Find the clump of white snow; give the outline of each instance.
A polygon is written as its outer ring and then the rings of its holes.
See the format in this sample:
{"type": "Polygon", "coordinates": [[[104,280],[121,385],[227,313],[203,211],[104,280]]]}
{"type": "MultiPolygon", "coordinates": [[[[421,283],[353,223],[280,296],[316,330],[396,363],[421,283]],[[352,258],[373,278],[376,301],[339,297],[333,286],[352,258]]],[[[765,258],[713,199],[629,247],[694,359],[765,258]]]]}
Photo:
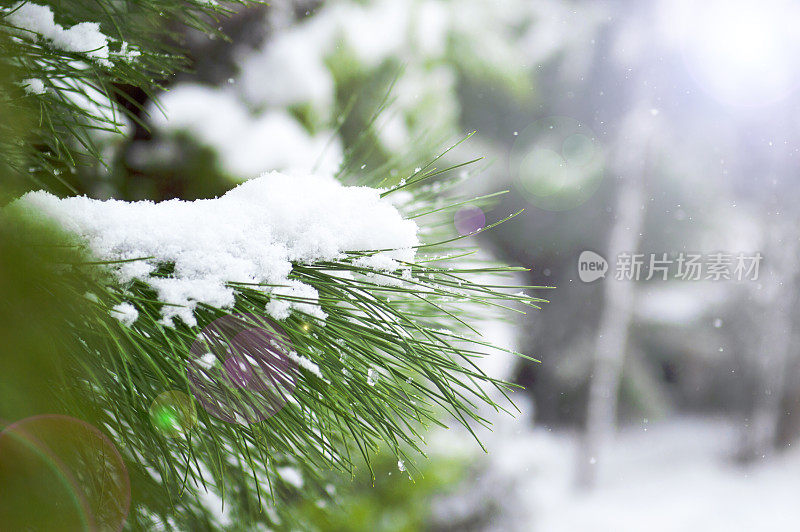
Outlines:
{"type": "MultiPolygon", "coordinates": [[[[151,285],[165,304],[162,310],[163,322],[169,326],[176,315],[189,325],[197,324],[192,312],[199,302],[227,309],[235,303],[232,282],[261,283],[280,286],[262,288],[266,292],[303,300],[272,302],[264,310],[277,319],[285,319],[291,310],[299,310],[322,319],[326,317],[318,303],[316,290],[309,285],[288,278],[294,263],[311,263],[343,258],[344,252],[392,249],[380,256],[375,268],[386,268],[386,256],[401,262],[413,262],[417,243],[417,226],[412,220],[405,220],[389,201],[380,198],[380,190],[364,187],[347,187],[332,178],[271,172],[240,185],[219,198],[191,201],[172,200],[159,203],[149,201],[131,202],[74,197],[62,199],[43,191],[28,193],[10,207],[35,214],[42,213],[82,240],[97,258],[106,261],[137,260],[110,265],[119,282],[125,284],[137,279],[151,285]],[[174,265],[174,271],[166,277],[152,275],[164,264],[174,265]]],[[[369,266],[369,258],[360,261],[369,266]]]]}
{"type": "Polygon", "coordinates": [[[301,367],[305,369],[321,379],[325,379],[324,378],[318,365],[309,359],[298,354],[294,351],[288,351],[287,356],[301,367]]]}
{"type": "Polygon", "coordinates": [[[50,7],[27,2],[17,2],[5,17],[6,22],[18,28],[18,33],[26,37],[40,36],[56,48],[65,51],[83,53],[88,57],[94,59],[103,64],[109,64],[108,60],[109,56],[108,39],[99,29],[99,23],[83,22],[72,26],[66,29],[59,24],[55,23],[54,15],[50,7]]]}
{"type": "Polygon", "coordinates": [[[134,61],[137,58],[141,56],[141,51],[135,48],[130,46],[127,42],[123,41],[120,46],[120,50],[115,54],[118,58],[119,57],[128,62],[134,61]]]}
{"type": "Polygon", "coordinates": [[[131,304],[127,302],[124,302],[117,305],[112,308],[112,315],[120,321],[125,327],[131,327],[138,318],[139,314],[138,310],[131,304]]]}
{"type": "Polygon", "coordinates": [[[46,93],[46,88],[43,81],[37,78],[30,78],[23,80],[22,85],[25,92],[30,95],[36,94],[37,95],[46,93]]]}

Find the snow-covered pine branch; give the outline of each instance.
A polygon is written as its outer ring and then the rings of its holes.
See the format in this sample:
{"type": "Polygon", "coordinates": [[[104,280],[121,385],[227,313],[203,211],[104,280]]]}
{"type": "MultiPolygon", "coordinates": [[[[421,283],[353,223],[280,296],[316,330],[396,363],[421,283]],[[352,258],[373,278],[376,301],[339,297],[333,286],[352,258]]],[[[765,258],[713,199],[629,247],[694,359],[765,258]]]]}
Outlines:
{"type": "MultiPolygon", "coordinates": [[[[90,311],[76,311],[67,324],[72,336],[83,348],[69,354],[81,371],[73,376],[73,386],[93,393],[83,395],[100,415],[96,422],[125,445],[122,451],[131,467],[141,467],[152,490],[172,490],[188,481],[196,487],[209,482],[219,494],[242,481],[247,485],[225,504],[257,508],[288,466],[302,479],[287,487],[300,497],[326,496],[317,482],[322,468],[352,471],[360,453],[367,462],[380,448],[389,448],[413,475],[413,453],[422,449],[420,434],[426,426],[440,424],[444,412],[468,428],[485,422],[476,404],[496,406],[508,385],[484,373],[474,360],[494,350],[475,331],[482,307],[492,311],[517,303],[535,306],[540,300],[515,290],[501,291],[503,273],[514,269],[476,264],[451,235],[420,231],[453,211],[433,202],[432,186],[417,185],[432,169],[418,171],[404,190],[346,186],[329,177],[272,173],[244,183],[219,198],[193,201],[129,202],[75,197],[60,199],[46,192],[29,193],[3,210],[0,220],[24,241],[38,228],[53,224],[67,235],[64,245],[85,258],[67,260],[72,266],[58,275],[73,293],[85,295],[90,311]],[[293,383],[280,411],[254,419],[249,406],[230,414],[198,407],[196,424],[185,427],[181,439],[162,432],[146,416],[147,409],[165,393],[183,393],[197,398],[195,363],[211,373],[230,364],[218,354],[196,358],[195,345],[209,325],[228,315],[251,317],[252,325],[274,330],[290,368],[280,375],[293,383]],[[413,205],[415,220],[405,219],[400,204],[413,205]],[[488,277],[501,276],[487,287],[488,277]]],[[[132,521],[145,524],[155,511],[164,520],[176,512],[141,503],[133,508],[132,521]]],[[[226,381],[216,387],[219,394],[237,397],[250,394],[226,381]]],[[[202,512],[192,497],[179,502],[183,512],[202,512]]],[[[258,514],[252,518],[274,524],[276,515],[258,514]]]]}
{"type": "Polygon", "coordinates": [[[273,296],[265,311],[276,319],[286,319],[293,307],[324,321],[325,315],[317,301],[317,291],[309,285],[290,278],[292,263],[309,264],[345,259],[347,251],[389,250],[358,259],[358,266],[390,272],[408,271],[415,255],[417,224],[405,219],[389,201],[380,199],[380,190],[364,187],[346,187],[331,178],[270,172],[240,185],[220,198],[194,201],[130,202],[73,197],[62,199],[44,191],[28,193],[14,204],[16,208],[45,214],[78,239],[99,260],[115,262],[111,269],[122,286],[136,279],[154,288],[160,301],[167,304],[160,310],[164,323],[171,326],[173,317],[180,317],[189,327],[198,324],[192,312],[199,303],[230,310],[235,303],[231,282],[264,285],[263,291],[273,296]],[[168,277],[154,276],[159,267],[169,264],[173,273],[168,277]],[[288,296],[309,301],[304,303],[280,300],[275,296],[288,296]]]}
{"type": "MultiPolygon", "coordinates": [[[[16,121],[0,121],[0,135],[6,139],[21,137],[20,141],[8,147],[13,156],[6,158],[5,164],[27,190],[44,187],[62,194],[76,191],[64,176],[81,164],[105,164],[102,148],[108,133],[118,135],[139,119],[140,103],[126,91],[133,87],[153,98],[170,74],[187,65],[180,48],[180,35],[171,27],[191,26],[213,36],[220,36],[217,20],[230,10],[220,3],[201,0],[125,2],[68,0],[56,2],[20,1],[0,8],[0,65],[4,87],[3,106],[16,114],[16,121]],[[25,126],[23,132],[14,131],[21,119],[25,126]]],[[[225,4],[243,4],[242,0],[233,0],[225,4]]]]}

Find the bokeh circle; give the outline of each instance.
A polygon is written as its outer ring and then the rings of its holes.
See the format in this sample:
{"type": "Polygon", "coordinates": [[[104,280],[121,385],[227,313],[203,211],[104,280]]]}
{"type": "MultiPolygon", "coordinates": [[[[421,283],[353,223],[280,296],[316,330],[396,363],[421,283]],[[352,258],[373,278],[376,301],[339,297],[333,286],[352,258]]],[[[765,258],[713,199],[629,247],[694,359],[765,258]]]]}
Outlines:
{"type": "Polygon", "coordinates": [[[522,195],[533,205],[548,211],[564,211],[579,207],[595,193],[603,178],[604,155],[600,145],[595,135],[588,127],[574,119],[567,117],[554,116],[538,120],[519,133],[510,152],[509,161],[510,173],[522,195]]]}
{"type": "Polygon", "coordinates": [[[209,414],[223,421],[245,425],[265,420],[274,415],[284,407],[295,388],[298,375],[298,367],[289,337],[275,322],[253,314],[231,314],[215,320],[200,331],[192,345],[187,370],[192,394],[209,414]]]}
{"type": "Polygon", "coordinates": [[[181,437],[188,433],[197,423],[197,414],[194,402],[190,396],[180,391],[172,390],[160,394],[152,403],[149,410],[151,422],[160,433],[171,438],[181,437]]]}
{"type": "Polygon", "coordinates": [[[466,205],[458,209],[454,215],[454,224],[458,233],[462,236],[472,234],[484,228],[486,224],[486,220],[484,212],[479,207],[471,205],[466,205]]]}
{"type": "Polygon", "coordinates": [[[131,500],[130,479],[121,456],[111,441],[98,429],[85,421],[64,415],[41,415],[20,420],[5,427],[0,434],[0,530],[122,530],[130,508],[131,500]]]}

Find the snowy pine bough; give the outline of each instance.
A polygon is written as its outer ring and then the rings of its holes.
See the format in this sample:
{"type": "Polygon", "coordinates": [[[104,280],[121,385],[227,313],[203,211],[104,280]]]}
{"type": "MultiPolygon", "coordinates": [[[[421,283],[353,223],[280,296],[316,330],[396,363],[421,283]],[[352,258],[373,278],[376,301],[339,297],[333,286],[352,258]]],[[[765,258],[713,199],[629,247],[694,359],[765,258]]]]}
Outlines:
{"type": "Polygon", "coordinates": [[[152,99],[164,80],[173,72],[187,65],[177,44],[181,42],[179,32],[169,27],[188,26],[210,35],[220,36],[218,20],[231,11],[228,6],[245,3],[239,0],[226,1],[225,5],[205,0],[122,2],[103,0],[92,2],[67,0],[56,2],[19,1],[0,6],[0,66],[4,87],[2,103],[6,110],[21,114],[16,121],[0,120],[0,143],[6,155],[3,170],[19,180],[33,182],[40,188],[57,188],[61,193],[74,192],[74,188],[58,175],[79,165],[101,161],[101,145],[104,138],[124,132],[138,120],[139,103],[127,93],[125,87],[134,87],[143,91],[152,99]],[[21,144],[8,140],[21,137],[21,144]]]}
{"type": "MultiPolygon", "coordinates": [[[[431,232],[429,226],[452,226],[452,213],[462,201],[449,208],[433,201],[441,191],[457,186],[461,178],[442,179],[443,169],[421,168],[392,188],[345,186],[333,178],[272,172],[243,183],[219,198],[192,201],[130,202],[73,197],[60,198],[43,191],[28,193],[4,209],[3,216],[22,224],[20,233],[35,225],[52,224],[65,234],[66,244],[86,255],[63,274],[92,310],[72,331],[88,352],[75,354],[93,369],[82,377],[107,416],[103,424],[155,484],[172,489],[189,477],[197,490],[207,481],[222,493],[233,479],[247,483],[248,489],[235,495],[232,504],[264,504],[275,495],[271,482],[282,482],[275,468],[294,467],[308,480],[302,491],[307,496],[323,468],[350,470],[382,448],[390,450],[413,473],[410,451],[418,451],[424,426],[441,425],[445,411],[469,428],[471,423],[484,423],[475,405],[482,401],[497,406],[487,386],[505,391],[508,385],[483,373],[474,360],[493,347],[474,330],[474,308],[503,309],[514,303],[535,306],[541,301],[499,281],[488,287],[469,279],[515,270],[489,264],[477,264],[450,229],[431,232]],[[191,395],[192,387],[187,370],[198,329],[228,314],[259,316],[278,326],[290,345],[295,384],[285,406],[274,415],[254,423],[228,423],[198,408],[198,424],[179,439],[165,436],[140,416],[161,393],[177,390],[191,395]],[[197,458],[196,464],[179,458],[188,454],[197,458]],[[439,179],[436,187],[424,184],[431,178],[439,179]]],[[[142,506],[133,512],[153,511],[142,506]]]]}
{"type": "Polygon", "coordinates": [[[85,54],[88,59],[95,60],[105,66],[111,66],[109,59],[108,37],[100,32],[98,22],[82,22],[66,28],[56,23],[54,15],[50,7],[27,2],[18,2],[6,13],[5,20],[12,28],[16,34],[23,38],[43,42],[58,50],[85,54]]]}
{"type": "MultiPolygon", "coordinates": [[[[410,159],[405,177],[402,166],[363,169],[361,175],[321,175],[266,173],[212,199],[127,202],[77,196],[60,174],[75,167],[82,157],[102,162],[97,134],[123,131],[137,119],[123,85],[140,88],[154,101],[158,82],[183,64],[179,51],[164,42],[163,23],[174,19],[216,36],[216,19],[226,8],[206,0],[157,0],[120,4],[111,0],[93,2],[19,2],[0,9],[1,80],[9,92],[2,105],[25,117],[24,107],[39,110],[23,133],[7,120],[0,123],[1,170],[24,180],[26,195],[11,187],[0,191],[19,199],[0,209],[0,236],[12,235],[22,249],[49,262],[55,277],[31,280],[41,292],[76,295],[64,301],[63,338],[71,368],[63,382],[64,408],[78,418],[90,411],[91,422],[106,432],[124,457],[136,494],[127,524],[136,529],[195,529],[240,524],[291,527],[291,510],[279,500],[332,496],[324,473],[329,469],[349,471],[384,448],[396,455],[399,469],[414,474],[413,452],[420,451],[426,426],[442,424],[445,413],[467,426],[483,422],[477,404],[494,402],[509,386],[485,374],[475,361],[493,347],[476,332],[475,320],[523,305],[536,307],[541,300],[519,291],[536,287],[508,286],[504,274],[520,269],[479,262],[453,229],[453,214],[461,205],[489,203],[497,194],[476,198],[459,198],[461,176],[451,177],[461,165],[439,168],[442,157],[426,164],[410,159]],[[165,393],[193,394],[188,365],[200,330],[228,315],[254,316],[258,326],[274,326],[290,348],[294,386],[281,410],[258,422],[230,423],[198,407],[196,421],[179,439],[157,429],[147,411],[165,393]],[[210,515],[209,506],[224,498],[226,509],[218,516],[210,515]]],[[[253,157],[240,173],[248,173],[264,163],[253,157]]],[[[225,392],[237,397],[249,393],[233,386],[225,392]]]]}
{"type": "Polygon", "coordinates": [[[130,202],[73,197],[62,199],[44,191],[27,193],[16,206],[46,214],[68,232],[77,235],[96,258],[109,262],[117,280],[124,285],[136,279],[154,288],[159,301],[167,304],[161,308],[162,322],[170,327],[176,315],[188,326],[198,325],[193,313],[198,303],[230,310],[235,304],[233,283],[259,286],[271,300],[262,310],[279,321],[288,318],[293,308],[324,322],[326,315],[320,306],[318,293],[311,284],[290,277],[293,262],[307,265],[344,259],[347,252],[366,252],[379,249],[388,250],[357,258],[355,264],[376,273],[408,275],[418,242],[416,222],[404,219],[392,204],[381,199],[379,191],[368,187],[345,187],[333,179],[310,176],[288,176],[275,171],[240,185],[219,198],[193,201],[130,202]],[[173,272],[168,276],[157,275],[158,267],[170,264],[173,272]]]}

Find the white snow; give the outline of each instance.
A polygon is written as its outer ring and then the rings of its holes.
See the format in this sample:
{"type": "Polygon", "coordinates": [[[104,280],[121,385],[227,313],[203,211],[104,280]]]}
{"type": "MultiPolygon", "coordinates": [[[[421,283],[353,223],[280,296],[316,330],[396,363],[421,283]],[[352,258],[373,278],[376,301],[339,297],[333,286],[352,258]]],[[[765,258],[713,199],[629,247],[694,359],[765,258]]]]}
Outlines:
{"type": "Polygon", "coordinates": [[[114,54],[126,61],[130,62],[141,56],[141,51],[135,48],[132,48],[127,42],[123,41],[120,46],[120,51],[114,54]]]}
{"type": "Polygon", "coordinates": [[[31,34],[35,34],[47,40],[55,48],[66,51],[84,53],[87,57],[97,60],[103,64],[108,64],[109,51],[108,44],[108,38],[100,32],[98,23],[84,22],[77,24],[65,29],[59,24],[55,23],[54,15],[50,7],[27,2],[18,2],[11,9],[4,21],[20,29],[18,33],[26,37],[31,37],[31,34]]]}
{"type": "Polygon", "coordinates": [[[286,467],[281,467],[276,470],[281,479],[294,487],[298,489],[302,488],[304,483],[302,475],[299,470],[293,467],[289,466],[284,466],[286,467]]]}
{"type": "Polygon", "coordinates": [[[301,24],[296,27],[277,34],[263,49],[244,56],[240,59],[241,82],[241,90],[247,101],[255,105],[267,105],[283,107],[297,104],[310,103],[315,109],[328,110],[332,107],[335,91],[333,78],[325,64],[323,54],[319,51],[329,45],[315,25],[301,24]]]}
{"type": "Polygon", "coordinates": [[[22,86],[26,93],[30,95],[37,94],[43,94],[47,91],[43,81],[37,78],[29,78],[22,81],[22,86]]]}
{"type": "Polygon", "coordinates": [[[402,55],[403,49],[407,42],[409,18],[409,4],[392,0],[381,0],[362,5],[356,3],[335,5],[330,17],[337,25],[334,35],[342,40],[347,48],[364,64],[374,67],[392,56],[402,55]]]}
{"type": "Polygon", "coordinates": [[[317,303],[317,292],[313,287],[288,278],[294,263],[309,263],[342,258],[345,251],[394,250],[383,253],[376,266],[384,269],[386,256],[410,263],[414,258],[418,227],[413,221],[405,220],[390,202],[380,198],[380,190],[364,187],[346,187],[332,178],[271,172],[240,185],[219,198],[193,201],[172,200],[159,203],[110,200],[103,201],[82,197],[60,198],[43,191],[29,193],[10,206],[34,214],[41,213],[57,221],[65,230],[78,236],[98,259],[110,261],[144,259],[111,265],[112,271],[123,285],[137,278],[151,285],[166,304],[162,310],[163,322],[169,326],[176,315],[189,325],[197,324],[192,312],[199,302],[228,309],[234,304],[234,291],[229,282],[262,283],[282,286],[275,294],[305,298],[302,302],[285,301],[267,306],[266,311],[278,320],[286,318],[290,310],[300,310],[324,320],[325,315],[317,303]],[[153,277],[158,265],[174,264],[174,273],[167,277],[153,277]]]}
{"type": "Polygon", "coordinates": [[[213,353],[209,352],[201,356],[196,362],[199,366],[206,370],[210,370],[214,366],[217,361],[217,357],[213,353]]]}
{"type": "Polygon", "coordinates": [[[307,133],[299,123],[284,110],[271,110],[253,115],[231,90],[219,89],[198,84],[182,84],[173,88],[159,99],[164,113],[154,107],[150,109],[153,126],[165,132],[186,131],[200,141],[215,149],[225,170],[242,179],[254,177],[267,170],[332,173],[337,169],[342,157],[342,149],[338,137],[332,141],[333,133],[325,132],[314,135],[307,133]]]}
{"type": "Polygon", "coordinates": [[[391,59],[401,61],[405,67],[392,96],[397,99],[390,106],[396,113],[386,113],[378,125],[380,140],[390,151],[400,151],[413,138],[429,134],[438,141],[454,133],[451,127],[457,117],[454,90],[457,76],[446,59],[450,10],[461,9],[454,3],[434,1],[379,0],[367,3],[347,1],[328,2],[313,15],[286,29],[275,32],[261,49],[241,53],[238,58],[241,74],[237,88],[248,103],[261,108],[275,109],[303,105],[311,109],[310,120],[318,127],[327,127],[335,99],[335,80],[338,67],[331,59],[342,54],[358,69],[372,69],[391,59]]]}
{"type": "Polygon", "coordinates": [[[443,57],[447,52],[447,37],[450,30],[450,16],[448,6],[440,2],[428,1],[418,5],[418,11],[411,14],[410,29],[415,32],[415,41],[424,57],[443,57]]]}
{"type": "Polygon", "coordinates": [[[125,327],[131,327],[136,320],[138,319],[139,313],[133,305],[127,302],[124,302],[117,305],[112,308],[112,315],[122,323],[125,327]]]}
{"type": "Polygon", "coordinates": [[[287,354],[288,357],[295,362],[301,367],[312,373],[318,377],[324,379],[320,370],[319,366],[314,362],[307,358],[297,354],[295,351],[289,351],[287,354]]]}
{"type": "MultiPolygon", "coordinates": [[[[91,132],[95,139],[102,142],[113,139],[119,135],[126,136],[133,126],[128,118],[112,100],[108,98],[107,94],[98,90],[83,80],[74,78],[52,78],[50,83],[75,105],[81,108],[85,114],[82,118],[92,127],[91,132]]],[[[74,61],[71,65],[76,68],[88,68],[85,63],[74,61]]]]}
{"type": "Polygon", "coordinates": [[[476,451],[467,434],[457,435],[439,431],[433,441],[434,453],[450,458],[461,453],[486,456],[487,473],[470,481],[463,492],[435,504],[436,520],[446,523],[471,515],[475,508],[495,502],[500,506],[486,530],[539,530],[551,532],[575,532],[589,530],[601,532],[670,532],[680,530],[719,532],[762,530],[794,530],[800,518],[800,505],[796,504],[796,495],[800,480],[800,452],[794,449],[746,467],[737,464],[733,457],[742,428],[722,419],[684,417],[624,428],[596,464],[600,467],[598,487],[592,492],[575,491],[573,483],[575,478],[574,462],[579,448],[575,433],[549,431],[542,427],[531,429],[525,419],[504,422],[492,433],[479,433],[488,450],[488,455],[476,451]]]}
{"type": "MultiPolygon", "coordinates": [[[[266,311],[272,316],[280,320],[288,318],[291,313],[292,308],[325,320],[326,316],[315,303],[308,303],[278,299],[273,299],[266,305],[266,311]]],[[[283,280],[283,286],[279,286],[272,289],[271,293],[276,296],[282,296],[307,299],[313,301],[317,300],[317,291],[310,286],[295,280],[283,280]]]]}
{"type": "Polygon", "coordinates": [[[232,505],[229,500],[224,500],[219,490],[213,483],[214,476],[204,462],[198,462],[199,473],[206,483],[206,486],[201,485],[194,491],[204,508],[208,510],[212,515],[216,525],[220,528],[226,527],[233,524],[232,505]]]}

